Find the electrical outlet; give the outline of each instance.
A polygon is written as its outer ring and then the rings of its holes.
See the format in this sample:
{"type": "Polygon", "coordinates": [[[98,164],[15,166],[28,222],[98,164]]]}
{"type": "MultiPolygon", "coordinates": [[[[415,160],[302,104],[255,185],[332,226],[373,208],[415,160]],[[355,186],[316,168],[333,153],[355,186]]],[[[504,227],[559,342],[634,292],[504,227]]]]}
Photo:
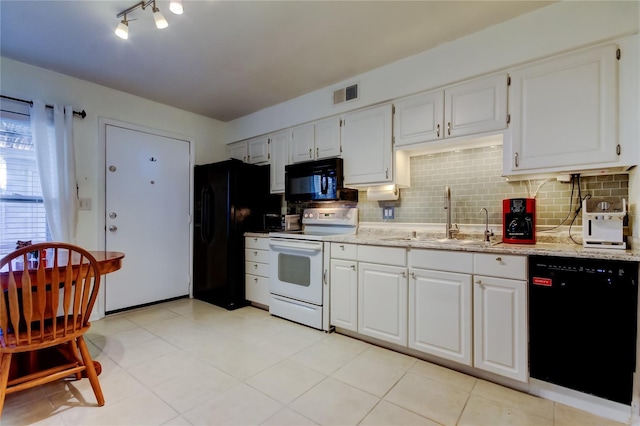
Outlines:
{"type": "Polygon", "coordinates": [[[390,206],[388,207],[383,207],[383,219],[394,219],[394,206],[390,206]]]}
{"type": "Polygon", "coordinates": [[[79,198],[78,201],[78,209],[81,210],[91,210],[91,198],[79,198]]]}

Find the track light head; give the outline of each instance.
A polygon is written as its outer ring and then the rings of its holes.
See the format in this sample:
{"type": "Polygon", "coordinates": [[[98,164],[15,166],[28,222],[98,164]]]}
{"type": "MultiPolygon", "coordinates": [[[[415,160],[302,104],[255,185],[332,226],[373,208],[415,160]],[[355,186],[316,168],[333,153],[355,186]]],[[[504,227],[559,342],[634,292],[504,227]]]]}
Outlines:
{"type": "Polygon", "coordinates": [[[169,8],[172,13],[179,15],[183,14],[183,11],[182,0],[171,0],[169,8]]]}
{"type": "Polygon", "coordinates": [[[119,37],[124,40],[128,39],[128,22],[126,18],[126,15],[124,15],[124,19],[119,23],[115,30],[115,34],[119,37]]]}
{"type": "Polygon", "coordinates": [[[152,9],[155,22],[157,28],[159,29],[163,29],[167,27],[168,27],[168,23],[165,18],[160,11],[156,6],[156,4],[155,0],[153,2],[153,9],[152,9]]]}

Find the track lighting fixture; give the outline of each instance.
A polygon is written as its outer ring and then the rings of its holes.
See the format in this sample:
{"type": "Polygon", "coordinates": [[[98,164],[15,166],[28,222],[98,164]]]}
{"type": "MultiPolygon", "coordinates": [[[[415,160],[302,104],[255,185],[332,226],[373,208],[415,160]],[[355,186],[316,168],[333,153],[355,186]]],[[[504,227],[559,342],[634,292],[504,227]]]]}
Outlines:
{"type": "MultiPolygon", "coordinates": [[[[145,10],[150,5],[152,5],[153,19],[154,17],[155,24],[158,29],[162,29],[168,27],[168,22],[156,5],[156,0],[143,0],[116,15],[117,18],[123,18],[117,26],[115,30],[115,34],[122,39],[128,39],[129,22],[134,19],[127,20],[127,15],[139,8],[145,10]]],[[[182,0],[171,0],[170,5],[170,10],[175,14],[183,14],[182,0]]]]}

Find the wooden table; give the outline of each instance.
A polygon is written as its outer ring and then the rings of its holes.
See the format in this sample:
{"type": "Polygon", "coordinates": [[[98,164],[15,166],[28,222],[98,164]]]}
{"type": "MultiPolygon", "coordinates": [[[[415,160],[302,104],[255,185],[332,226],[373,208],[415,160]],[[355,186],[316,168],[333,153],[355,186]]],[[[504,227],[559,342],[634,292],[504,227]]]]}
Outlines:
{"type": "MultiPolygon", "coordinates": [[[[9,380],[20,375],[20,376],[41,368],[46,368],[59,362],[64,361],[64,350],[58,350],[55,347],[29,353],[17,354],[14,356],[11,364],[9,380]],[[46,354],[40,354],[36,352],[46,352],[46,354]]],[[[105,275],[121,269],[122,264],[122,260],[125,256],[123,252],[107,251],[88,251],[93,255],[97,262],[100,275],[105,275]]],[[[17,264],[14,268],[15,279],[20,283],[20,270],[17,264]]],[[[101,371],[101,366],[98,361],[94,361],[98,375],[101,371]]],[[[74,259],[73,268],[80,267],[79,260],[74,259]]],[[[0,277],[4,278],[8,273],[4,268],[0,273],[0,277]]],[[[52,269],[45,264],[45,273],[49,274],[52,269]]],[[[65,259],[63,264],[62,259],[58,262],[63,265],[66,261],[65,259]]]]}

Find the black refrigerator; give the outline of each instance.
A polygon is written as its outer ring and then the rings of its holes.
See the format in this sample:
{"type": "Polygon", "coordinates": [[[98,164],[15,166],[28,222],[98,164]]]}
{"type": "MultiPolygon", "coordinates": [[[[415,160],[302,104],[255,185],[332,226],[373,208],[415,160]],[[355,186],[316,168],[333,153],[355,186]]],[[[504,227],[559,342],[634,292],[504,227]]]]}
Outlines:
{"type": "Polygon", "coordinates": [[[245,292],[245,276],[244,233],[248,231],[263,231],[263,214],[268,213],[280,213],[280,196],[272,196],[269,189],[270,181],[269,165],[261,166],[248,164],[233,159],[211,164],[195,166],[194,173],[194,238],[193,297],[232,310],[246,305],[245,292]]]}

